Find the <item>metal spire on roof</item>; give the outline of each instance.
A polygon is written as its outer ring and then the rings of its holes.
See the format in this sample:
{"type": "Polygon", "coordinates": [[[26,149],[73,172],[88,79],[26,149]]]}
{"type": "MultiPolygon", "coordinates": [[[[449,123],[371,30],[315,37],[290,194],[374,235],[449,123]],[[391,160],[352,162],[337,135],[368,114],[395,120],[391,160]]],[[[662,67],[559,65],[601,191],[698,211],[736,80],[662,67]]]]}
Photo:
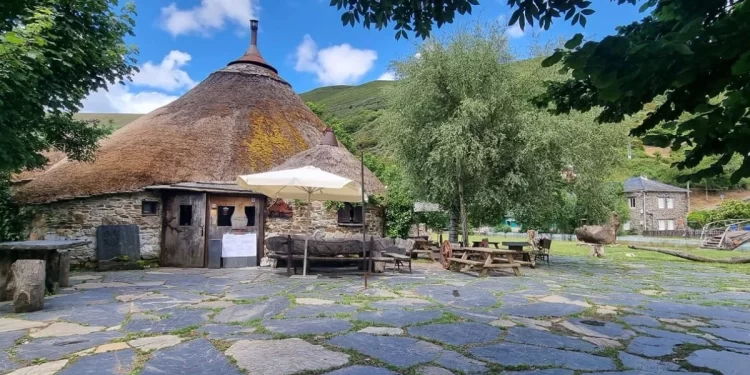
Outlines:
{"type": "Polygon", "coordinates": [[[251,44],[243,56],[229,63],[228,65],[232,65],[236,64],[245,63],[251,64],[263,67],[269,69],[277,74],[278,72],[276,69],[265,61],[260,52],[257,45],[257,37],[259,21],[254,19],[250,21],[251,23],[251,44]]]}

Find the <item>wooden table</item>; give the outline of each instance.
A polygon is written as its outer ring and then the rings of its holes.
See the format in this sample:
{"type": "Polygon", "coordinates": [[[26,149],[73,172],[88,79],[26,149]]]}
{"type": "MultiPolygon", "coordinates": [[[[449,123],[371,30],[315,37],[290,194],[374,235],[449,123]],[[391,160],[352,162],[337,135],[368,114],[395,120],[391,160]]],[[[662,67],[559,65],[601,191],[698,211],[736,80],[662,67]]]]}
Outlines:
{"type": "MultiPolygon", "coordinates": [[[[487,245],[492,245],[495,247],[493,248],[499,249],[499,242],[493,241],[489,241],[488,240],[487,245]]],[[[483,247],[482,244],[483,241],[473,241],[473,247],[483,247]]]]}
{"type": "MultiPolygon", "coordinates": [[[[486,276],[490,270],[497,269],[510,268],[517,277],[521,275],[520,266],[527,265],[534,267],[534,261],[519,261],[514,259],[514,256],[518,254],[518,251],[512,250],[472,247],[463,247],[455,249],[456,255],[462,253],[460,258],[452,255],[452,249],[450,256],[444,258],[444,268],[455,270],[463,265],[478,272],[480,277],[486,276]]],[[[445,248],[442,253],[445,254],[445,248]]]]}
{"type": "Polygon", "coordinates": [[[413,260],[418,258],[418,254],[422,253],[427,255],[433,262],[437,262],[440,260],[433,254],[439,250],[434,250],[430,247],[437,246],[435,242],[424,238],[414,239],[415,242],[414,249],[411,250],[410,254],[413,260]]]}
{"type": "MultiPolygon", "coordinates": [[[[13,262],[19,259],[36,259],[45,260],[46,264],[46,273],[45,282],[47,291],[53,294],[57,293],[60,287],[65,287],[69,286],[70,257],[69,258],[68,249],[88,244],[89,240],[39,240],[31,241],[0,242],[0,291],[6,289],[10,273],[10,268],[13,262]]],[[[0,295],[0,301],[5,296],[0,295]]]]}
{"type": "Polygon", "coordinates": [[[524,251],[524,247],[531,246],[528,242],[502,242],[502,246],[507,246],[509,250],[511,250],[522,253],[522,260],[525,261],[531,261],[531,252],[524,251]]]}

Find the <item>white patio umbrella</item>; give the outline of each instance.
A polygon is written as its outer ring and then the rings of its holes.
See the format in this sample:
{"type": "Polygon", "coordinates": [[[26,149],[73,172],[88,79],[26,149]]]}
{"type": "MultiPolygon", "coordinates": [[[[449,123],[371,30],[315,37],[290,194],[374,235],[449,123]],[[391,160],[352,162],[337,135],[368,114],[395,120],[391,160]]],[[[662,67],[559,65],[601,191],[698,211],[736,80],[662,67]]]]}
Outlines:
{"type": "MultiPolygon", "coordinates": [[[[311,166],[307,166],[300,168],[275,171],[239,176],[236,181],[238,185],[246,189],[261,193],[272,198],[308,200],[308,221],[311,221],[310,210],[311,200],[324,201],[361,202],[363,194],[360,185],[350,179],[333,174],[311,166]]],[[[306,239],[303,264],[303,276],[306,276],[307,262],[307,252],[308,248],[306,239]]]]}

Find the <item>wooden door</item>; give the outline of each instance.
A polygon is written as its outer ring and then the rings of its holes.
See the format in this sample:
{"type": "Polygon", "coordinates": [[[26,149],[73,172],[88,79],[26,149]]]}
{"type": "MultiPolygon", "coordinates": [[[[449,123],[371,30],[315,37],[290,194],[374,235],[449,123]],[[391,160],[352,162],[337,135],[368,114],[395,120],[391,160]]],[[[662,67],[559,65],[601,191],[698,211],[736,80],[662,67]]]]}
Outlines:
{"type": "Polygon", "coordinates": [[[206,195],[202,193],[185,193],[181,192],[167,196],[165,206],[164,245],[162,249],[160,262],[162,266],[200,268],[205,266],[205,245],[206,195]]]}

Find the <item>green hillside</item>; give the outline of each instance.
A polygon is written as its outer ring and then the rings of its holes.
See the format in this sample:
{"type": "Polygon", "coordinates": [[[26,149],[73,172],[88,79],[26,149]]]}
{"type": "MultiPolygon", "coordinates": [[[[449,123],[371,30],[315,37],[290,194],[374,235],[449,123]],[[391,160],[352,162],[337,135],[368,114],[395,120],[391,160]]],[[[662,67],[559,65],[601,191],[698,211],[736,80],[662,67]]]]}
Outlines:
{"type": "Polygon", "coordinates": [[[118,129],[137,119],[144,114],[131,114],[109,113],[78,113],[74,115],[74,118],[81,120],[99,120],[101,125],[108,125],[112,126],[114,130],[118,129]]]}

